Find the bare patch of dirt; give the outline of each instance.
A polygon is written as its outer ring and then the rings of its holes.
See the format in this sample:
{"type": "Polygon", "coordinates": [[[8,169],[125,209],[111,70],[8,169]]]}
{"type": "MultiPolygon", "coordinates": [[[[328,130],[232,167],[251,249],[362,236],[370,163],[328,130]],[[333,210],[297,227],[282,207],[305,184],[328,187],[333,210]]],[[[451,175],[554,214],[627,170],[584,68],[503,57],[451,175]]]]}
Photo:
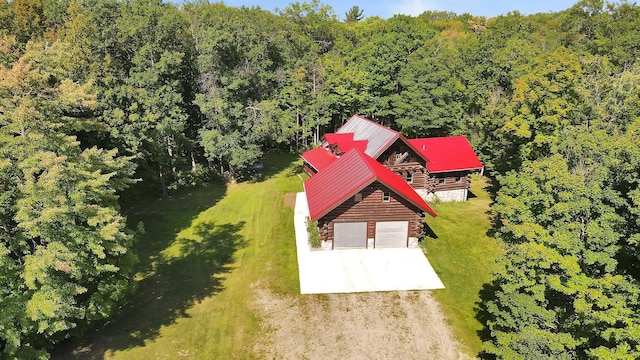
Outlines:
{"type": "Polygon", "coordinates": [[[342,294],[287,296],[278,295],[255,285],[256,296],[255,305],[258,316],[262,319],[262,325],[265,336],[253,347],[257,357],[268,359],[468,359],[459,350],[459,345],[455,340],[435,299],[429,291],[412,291],[342,294]]]}
{"type": "Polygon", "coordinates": [[[297,194],[295,193],[286,193],[284,196],[284,201],[285,205],[293,209],[294,207],[295,209],[296,198],[297,194]]]}

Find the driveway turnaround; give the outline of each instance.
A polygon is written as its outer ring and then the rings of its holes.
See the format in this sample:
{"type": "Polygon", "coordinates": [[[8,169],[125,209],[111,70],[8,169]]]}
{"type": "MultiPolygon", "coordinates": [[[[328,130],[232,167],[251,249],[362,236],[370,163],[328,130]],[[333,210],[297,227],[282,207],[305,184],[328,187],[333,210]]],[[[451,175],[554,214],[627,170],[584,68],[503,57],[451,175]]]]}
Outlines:
{"type": "Polygon", "coordinates": [[[294,219],[301,294],[310,294],[344,293],[403,290],[427,290],[445,288],[420,248],[353,249],[345,250],[310,250],[305,222],[309,212],[305,192],[297,193],[294,214],[294,219]]]}

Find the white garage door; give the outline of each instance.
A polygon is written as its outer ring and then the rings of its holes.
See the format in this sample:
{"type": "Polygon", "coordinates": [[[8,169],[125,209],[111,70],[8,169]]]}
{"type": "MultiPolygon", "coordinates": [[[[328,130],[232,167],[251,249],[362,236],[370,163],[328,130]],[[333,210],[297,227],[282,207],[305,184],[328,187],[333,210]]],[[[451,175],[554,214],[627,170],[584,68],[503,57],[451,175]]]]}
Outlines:
{"type": "Polygon", "coordinates": [[[376,222],[375,243],[375,248],[390,248],[407,247],[408,233],[408,221],[391,221],[387,222],[376,222]]]}
{"type": "Polygon", "coordinates": [[[352,222],[350,223],[334,223],[334,249],[347,248],[365,248],[367,241],[367,222],[352,222]]]}

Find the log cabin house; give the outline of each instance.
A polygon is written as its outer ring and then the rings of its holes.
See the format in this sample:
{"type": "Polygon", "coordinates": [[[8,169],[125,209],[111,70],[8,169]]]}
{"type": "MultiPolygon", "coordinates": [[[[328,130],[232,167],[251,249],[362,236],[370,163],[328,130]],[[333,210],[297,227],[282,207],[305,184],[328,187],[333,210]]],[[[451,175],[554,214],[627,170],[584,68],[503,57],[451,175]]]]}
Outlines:
{"type": "Polygon", "coordinates": [[[354,114],[336,133],[324,134],[321,146],[301,154],[304,161],[303,169],[311,177],[304,183],[311,219],[317,222],[321,240],[331,242],[332,248],[399,247],[416,246],[418,241],[423,235],[423,212],[437,216],[426,202],[437,199],[444,201],[463,201],[467,200],[472,171],[481,171],[482,165],[465,136],[416,139],[407,139],[398,132],[354,114]]]}
{"type": "Polygon", "coordinates": [[[356,148],[388,168],[407,181],[421,197],[427,201],[437,199],[441,201],[467,201],[471,173],[482,170],[483,166],[465,136],[459,136],[413,139],[407,139],[401,133],[355,114],[335,133],[324,134],[321,146],[301,154],[304,161],[303,169],[309,176],[313,176],[349,150],[356,148]]]}

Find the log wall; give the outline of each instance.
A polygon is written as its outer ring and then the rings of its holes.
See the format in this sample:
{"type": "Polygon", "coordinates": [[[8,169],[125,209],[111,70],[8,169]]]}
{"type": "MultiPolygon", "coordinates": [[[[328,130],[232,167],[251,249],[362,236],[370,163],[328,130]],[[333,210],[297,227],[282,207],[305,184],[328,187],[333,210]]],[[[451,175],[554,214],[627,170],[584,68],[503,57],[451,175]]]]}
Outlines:
{"type": "Polygon", "coordinates": [[[303,166],[303,170],[307,175],[311,177],[317,173],[317,171],[313,168],[306,162],[304,162],[303,166]]]}
{"type": "Polygon", "coordinates": [[[397,139],[394,143],[385,150],[376,160],[382,164],[389,167],[389,166],[398,165],[402,163],[416,163],[420,164],[424,166],[425,162],[421,156],[419,155],[411,148],[401,139],[397,139]],[[407,157],[402,157],[398,162],[396,155],[399,154],[403,154],[408,153],[407,157]]]}
{"type": "Polygon", "coordinates": [[[354,195],[330,212],[318,220],[318,224],[321,240],[333,240],[333,226],[334,222],[367,222],[367,238],[375,238],[375,223],[379,221],[409,221],[409,237],[414,237],[419,238],[423,236],[423,213],[420,209],[378,182],[375,182],[361,191],[362,197],[362,201],[356,203],[354,195]],[[382,201],[384,191],[390,193],[390,199],[387,203],[382,201]]]}
{"type": "Polygon", "coordinates": [[[385,166],[396,174],[405,180],[407,173],[412,173],[413,177],[412,181],[408,183],[415,189],[424,189],[426,186],[428,178],[429,177],[426,170],[423,166],[418,163],[408,163],[391,166],[385,166]]]}
{"type": "Polygon", "coordinates": [[[434,174],[430,174],[427,183],[427,187],[432,192],[439,191],[452,190],[469,189],[471,181],[471,175],[470,171],[465,171],[463,172],[440,173],[434,174]],[[460,176],[460,181],[456,181],[456,176],[460,176]],[[444,179],[444,183],[440,183],[440,179],[444,179]]]}

